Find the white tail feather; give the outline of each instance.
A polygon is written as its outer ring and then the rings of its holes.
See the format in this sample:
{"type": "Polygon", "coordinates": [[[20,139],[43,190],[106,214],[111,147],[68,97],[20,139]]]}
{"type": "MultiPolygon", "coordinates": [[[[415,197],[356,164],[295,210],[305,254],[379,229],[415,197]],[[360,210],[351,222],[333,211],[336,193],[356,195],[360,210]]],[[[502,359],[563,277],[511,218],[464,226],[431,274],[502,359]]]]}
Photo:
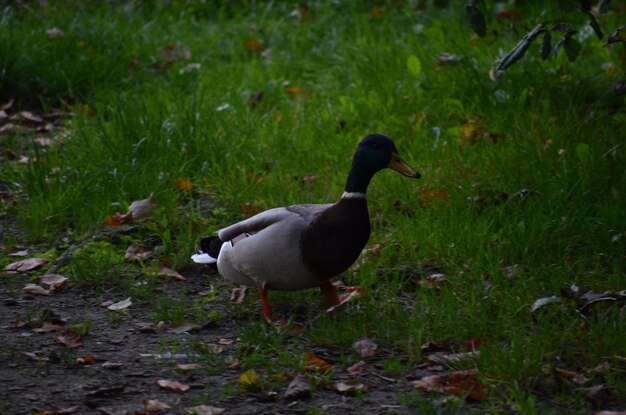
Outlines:
{"type": "Polygon", "coordinates": [[[217,259],[210,256],[209,254],[205,253],[198,253],[200,254],[195,254],[191,256],[191,259],[196,263],[203,264],[207,264],[216,263],[217,259]]]}

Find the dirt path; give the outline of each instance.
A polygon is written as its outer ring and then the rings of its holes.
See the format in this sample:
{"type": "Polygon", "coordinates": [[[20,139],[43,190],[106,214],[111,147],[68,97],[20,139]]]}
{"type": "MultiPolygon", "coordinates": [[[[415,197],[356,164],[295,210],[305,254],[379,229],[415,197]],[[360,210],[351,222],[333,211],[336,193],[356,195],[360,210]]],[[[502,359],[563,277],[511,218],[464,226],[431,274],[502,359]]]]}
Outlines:
{"type": "MultiPolygon", "coordinates": [[[[312,397],[299,400],[284,399],[283,395],[289,382],[285,380],[283,389],[270,396],[237,390],[237,381],[243,370],[226,367],[212,371],[202,370],[181,371],[176,369],[176,363],[190,363],[187,346],[193,342],[212,344],[230,339],[232,343],[223,346],[223,354],[234,354],[239,345],[235,323],[227,319],[217,324],[209,324],[199,330],[180,333],[156,327],[151,317],[150,305],[134,304],[115,321],[101,303],[108,298],[107,293],[77,286],[61,290],[49,296],[38,296],[22,293],[21,288],[33,278],[26,275],[3,275],[0,287],[0,368],[0,414],[47,414],[80,413],[122,414],[155,413],[186,414],[191,406],[206,405],[225,409],[225,414],[282,413],[320,413],[341,414],[345,413],[392,414],[411,413],[397,398],[398,392],[411,390],[405,378],[392,379],[380,373],[375,362],[369,362],[372,369],[358,379],[369,386],[369,391],[359,396],[341,394],[335,390],[321,388],[314,391],[312,397]],[[69,347],[54,340],[73,325],[90,321],[88,332],[81,336],[82,346],[69,347]],[[155,383],[159,379],[174,379],[191,387],[185,393],[163,390],[155,383]],[[142,401],[155,399],[168,405],[172,408],[163,412],[148,412],[142,401]],[[38,316],[53,324],[67,322],[64,327],[44,333],[33,332],[33,328],[41,327],[38,316]],[[87,360],[84,364],[76,363],[79,358],[87,360]],[[89,365],[90,355],[96,361],[89,365]]],[[[192,269],[182,272],[186,281],[163,284],[163,295],[177,298],[183,290],[191,297],[200,295],[206,288],[207,276],[192,269]]],[[[332,376],[334,382],[349,378],[340,365],[340,356],[327,351],[325,356],[336,368],[332,376]]],[[[216,307],[228,308],[228,298],[215,302],[216,307]]]]}

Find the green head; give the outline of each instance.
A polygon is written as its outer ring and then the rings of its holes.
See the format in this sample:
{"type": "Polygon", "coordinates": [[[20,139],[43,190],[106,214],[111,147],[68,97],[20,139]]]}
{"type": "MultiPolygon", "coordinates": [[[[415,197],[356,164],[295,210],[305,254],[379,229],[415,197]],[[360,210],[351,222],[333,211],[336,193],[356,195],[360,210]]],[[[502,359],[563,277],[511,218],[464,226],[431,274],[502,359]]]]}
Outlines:
{"type": "Polygon", "coordinates": [[[394,143],[389,137],[381,134],[370,134],[361,140],[354,155],[352,165],[346,186],[345,192],[358,192],[365,193],[368,185],[374,174],[385,168],[390,168],[408,177],[419,178],[421,175],[403,161],[399,155],[394,143]]]}

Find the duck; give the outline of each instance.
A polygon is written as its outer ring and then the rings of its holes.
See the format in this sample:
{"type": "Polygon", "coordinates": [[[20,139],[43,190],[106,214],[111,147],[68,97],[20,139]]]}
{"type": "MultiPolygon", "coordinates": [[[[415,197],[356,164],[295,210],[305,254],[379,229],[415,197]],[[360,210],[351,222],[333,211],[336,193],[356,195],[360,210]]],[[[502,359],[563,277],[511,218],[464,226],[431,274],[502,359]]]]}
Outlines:
{"type": "Polygon", "coordinates": [[[341,300],[331,280],[351,267],[367,245],[371,230],[366,194],[370,181],[377,172],[389,168],[407,177],[417,179],[422,176],[402,159],[392,139],[382,134],[369,134],[359,142],[353,156],[344,191],[336,203],[322,204],[300,204],[269,209],[244,220],[218,230],[216,235],[202,238],[191,259],[197,263],[217,266],[218,273],[228,282],[258,289],[262,318],[269,323],[273,321],[267,293],[272,290],[293,291],[319,287],[326,303],[330,306],[337,305],[341,300]]]}

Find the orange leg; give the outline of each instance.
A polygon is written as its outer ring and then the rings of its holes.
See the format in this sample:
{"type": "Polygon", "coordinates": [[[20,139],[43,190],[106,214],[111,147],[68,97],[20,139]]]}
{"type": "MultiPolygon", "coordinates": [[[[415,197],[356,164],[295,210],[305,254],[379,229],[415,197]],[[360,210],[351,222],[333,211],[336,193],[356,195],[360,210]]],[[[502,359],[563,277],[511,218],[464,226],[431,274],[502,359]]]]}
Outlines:
{"type": "Polygon", "coordinates": [[[261,303],[261,310],[262,316],[266,322],[271,324],[272,322],[271,312],[269,304],[267,300],[267,293],[265,289],[259,286],[258,290],[261,303]]]}
{"type": "Polygon", "coordinates": [[[333,306],[339,304],[340,300],[335,287],[330,281],[327,281],[320,285],[321,292],[324,298],[328,306],[333,306]]]}

